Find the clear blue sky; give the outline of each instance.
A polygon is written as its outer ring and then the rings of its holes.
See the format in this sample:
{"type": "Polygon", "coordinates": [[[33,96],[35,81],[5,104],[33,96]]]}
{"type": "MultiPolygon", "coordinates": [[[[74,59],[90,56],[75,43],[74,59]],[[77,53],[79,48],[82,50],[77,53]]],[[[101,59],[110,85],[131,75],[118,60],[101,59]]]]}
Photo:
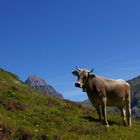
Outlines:
{"type": "Polygon", "coordinates": [[[87,98],[85,93],[84,93],[79,89],[74,87],[74,83],[76,79],[71,73],[77,64],[81,68],[95,68],[95,74],[111,78],[115,78],[130,79],[140,74],[140,0],[63,0],[1,0],[0,3],[0,67],[17,74],[23,81],[30,75],[37,75],[45,79],[48,83],[53,85],[65,98],[72,100],[83,100],[87,98]]]}

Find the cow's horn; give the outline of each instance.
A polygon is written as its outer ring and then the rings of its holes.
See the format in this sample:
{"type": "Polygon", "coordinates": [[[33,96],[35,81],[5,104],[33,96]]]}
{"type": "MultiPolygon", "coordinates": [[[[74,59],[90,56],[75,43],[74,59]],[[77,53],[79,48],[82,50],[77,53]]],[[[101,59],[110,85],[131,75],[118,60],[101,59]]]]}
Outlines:
{"type": "Polygon", "coordinates": [[[76,66],[76,68],[79,72],[81,70],[76,66]]]}
{"type": "Polygon", "coordinates": [[[89,73],[92,73],[94,70],[95,69],[91,69],[89,73]]]}

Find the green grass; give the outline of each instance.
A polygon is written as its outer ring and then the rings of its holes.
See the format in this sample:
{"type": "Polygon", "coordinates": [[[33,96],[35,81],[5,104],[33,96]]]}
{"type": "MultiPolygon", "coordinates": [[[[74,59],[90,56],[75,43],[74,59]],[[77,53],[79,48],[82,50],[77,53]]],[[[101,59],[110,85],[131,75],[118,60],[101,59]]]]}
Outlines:
{"type": "Polygon", "coordinates": [[[96,113],[91,109],[85,108],[80,105],[74,103],[66,100],[62,100],[39,93],[19,80],[17,76],[3,70],[0,70],[0,139],[7,139],[14,140],[25,139],[41,140],[45,139],[54,140],[110,140],[131,140],[133,139],[138,140],[140,137],[140,121],[133,120],[133,127],[124,127],[122,124],[122,118],[118,115],[108,115],[108,119],[110,124],[110,128],[107,128],[98,122],[98,117],[96,113]]]}

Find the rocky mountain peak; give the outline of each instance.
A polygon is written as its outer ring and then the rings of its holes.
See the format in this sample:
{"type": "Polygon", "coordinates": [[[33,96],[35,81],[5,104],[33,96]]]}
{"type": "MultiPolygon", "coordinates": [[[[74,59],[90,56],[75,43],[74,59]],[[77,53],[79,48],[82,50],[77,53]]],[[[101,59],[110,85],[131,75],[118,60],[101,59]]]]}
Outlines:
{"type": "Polygon", "coordinates": [[[40,92],[42,92],[48,95],[53,96],[60,98],[63,98],[63,96],[54,89],[54,87],[48,84],[47,83],[46,81],[38,76],[32,75],[34,76],[29,76],[25,82],[27,84],[31,86],[35,89],[40,92]]]}
{"type": "Polygon", "coordinates": [[[34,86],[42,86],[47,85],[47,82],[41,78],[37,76],[33,75],[34,76],[29,76],[26,81],[26,83],[31,85],[34,86]]]}

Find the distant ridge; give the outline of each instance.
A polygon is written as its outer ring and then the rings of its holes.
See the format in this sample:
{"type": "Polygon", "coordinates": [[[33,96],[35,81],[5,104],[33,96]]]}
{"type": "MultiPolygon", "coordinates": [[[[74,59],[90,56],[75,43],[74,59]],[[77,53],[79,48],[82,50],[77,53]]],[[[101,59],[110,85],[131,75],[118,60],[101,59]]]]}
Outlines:
{"type": "Polygon", "coordinates": [[[48,84],[47,83],[47,82],[38,76],[34,75],[33,76],[29,76],[25,82],[27,84],[31,86],[35,89],[40,92],[42,92],[48,95],[57,97],[58,98],[62,99],[64,97],[54,89],[54,87],[48,84]]]}
{"type": "Polygon", "coordinates": [[[129,82],[131,86],[132,96],[132,110],[133,118],[138,119],[140,119],[140,75],[136,77],[127,81],[128,82],[129,82]]]}

